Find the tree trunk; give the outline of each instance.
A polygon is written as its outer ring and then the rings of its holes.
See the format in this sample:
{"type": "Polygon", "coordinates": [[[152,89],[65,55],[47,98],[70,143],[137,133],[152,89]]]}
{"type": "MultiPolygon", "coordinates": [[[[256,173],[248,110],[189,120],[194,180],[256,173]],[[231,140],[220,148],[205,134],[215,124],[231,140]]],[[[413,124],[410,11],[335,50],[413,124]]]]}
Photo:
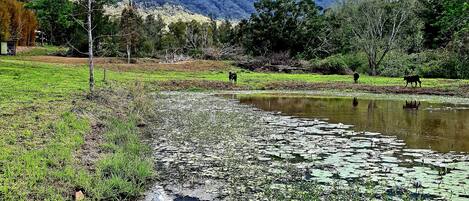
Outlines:
{"type": "Polygon", "coordinates": [[[126,47],[127,51],[127,61],[129,65],[131,62],[131,53],[130,46],[128,43],[126,47]]]}
{"type": "Polygon", "coordinates": [[[88,35],[89,55],[89,81],[90,91],[90,95],[93,96],[94,90],[94,84],[95,86],[94,78],[94,74],[93,47],[92,25],[92,0],[88,0],[88,5],[87,22],[88,28],[87,26],[88,35]]]}
{"type": "Polygon", "coordinates": [[[375,60],[374,62],[372,58],[368,58],[370,73],[368,73],[372,76],[376,76],[377,74],[377,66],[375,60]]]}

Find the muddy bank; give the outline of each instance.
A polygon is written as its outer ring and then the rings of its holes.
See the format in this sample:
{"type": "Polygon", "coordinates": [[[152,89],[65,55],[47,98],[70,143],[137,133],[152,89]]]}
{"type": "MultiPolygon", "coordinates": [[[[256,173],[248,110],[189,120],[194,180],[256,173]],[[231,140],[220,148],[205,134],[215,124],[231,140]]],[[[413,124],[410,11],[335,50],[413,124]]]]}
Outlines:
{"type": "Polygon", "coordinates": [[[443,154],[430,150],[407,149],[404,142],[396,138],[368,132],[355,132],[352,125],[332,124],[324,120],[316,119],[293,118],[275,113],[261,111],[248,105],[241,105],[236,101],[214,96],[206,93],[184,93],[173,92],[160,95],[157,99],[159,118],[153,129],[153,148],[157,171],[159,176],[154,188],[148,192],[145,200],[162,200],[162,198],[177,198],[211,200],[277,199],[280,194],[285,198],[291,197],[291,187],[306,182],[315,186],[306,192],[314,198],[349,198],[351,190],[356,199],[364,199],[412,196],[431,199],[439,197],[455,200],[468,196],[469,189],[469,158],[467,154],[454,152],[443,154]]]}
{"type": "Polygon", "coordinates": [[[189,90],[193,89],[210,90],[248,90],[252,89],[263,90],[333,90],[360,91],[381,94],[399,94],[422,95],[435,95],[446,96],[469,97],[469,85],[463,85],[458,87],[448,88],[439,88],[415,87],[417,88],[400,86],[377,86],[360,84],[344,83],[315,83],[290,81],[288,82],[271,82],[259,87],[249,86],[241,84],[232,84],[228,82],[200,80],[179,80],[175,81],[170,81],[154,82],[153,84],[162,90],[174,91],[175,90],[189,90]]]}

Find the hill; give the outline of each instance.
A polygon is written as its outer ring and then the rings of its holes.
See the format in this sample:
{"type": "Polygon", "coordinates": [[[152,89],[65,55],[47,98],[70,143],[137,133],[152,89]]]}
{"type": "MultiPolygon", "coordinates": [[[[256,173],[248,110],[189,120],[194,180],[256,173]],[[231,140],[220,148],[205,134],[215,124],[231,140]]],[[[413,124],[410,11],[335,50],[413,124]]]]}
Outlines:
{"type": "MultiPolygon", "coordinates": [[[[142,8],[149,8],[160,7],[164,5],[174,5],[181,6],[190,11],[194,13],[200,14],[206,16],[212,16],[217,18],[230,19],[240,19],[249,17],[253,13],[255,12],[254,3],[257,0],[195,0],[197,1],[191,0],[138,0],[136,1],[142,8]]],[[[316,0],[317,5],[325,8],[329,7],[335,0],[316,0]]]]}

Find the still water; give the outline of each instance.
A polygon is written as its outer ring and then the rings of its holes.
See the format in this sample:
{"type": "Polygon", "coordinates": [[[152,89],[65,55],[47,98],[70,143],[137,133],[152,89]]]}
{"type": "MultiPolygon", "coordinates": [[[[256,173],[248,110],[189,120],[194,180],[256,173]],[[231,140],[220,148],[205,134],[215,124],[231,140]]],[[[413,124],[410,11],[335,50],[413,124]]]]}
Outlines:
{"type": "Polygon", "coordinates": [[[429,149],[441,152],[448,152],[452,151],[461,152],[469,152],[469,106],[449,104],[438,104],[426,102],[421,102],[417,100],[400,101],[394,100],[376,100],[364,98],[328,97],[290,97],[272,94],[259,96],[253,95],[240,95],[236,97],[241,103],[253,105],[258,108],[268,111],[282,112],[283,114],[300,117],[327,119],[332,123],[341,123],[354,125],[354,131],[361,131],[378,132],[387,135],[393,135],[405,141],[408,148],[423,149],[429,149]]]}

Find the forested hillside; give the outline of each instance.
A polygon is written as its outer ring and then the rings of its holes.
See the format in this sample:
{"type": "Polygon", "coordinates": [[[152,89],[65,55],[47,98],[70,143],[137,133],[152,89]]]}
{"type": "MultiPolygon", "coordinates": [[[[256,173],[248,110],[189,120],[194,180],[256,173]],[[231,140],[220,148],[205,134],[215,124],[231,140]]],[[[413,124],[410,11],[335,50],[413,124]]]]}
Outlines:
{"type": "MultiPolygon", "coordinates": [[[[148,8],[157,6],[161,6],[165,4],[169,4],[180,5],[189,10],[196,13],[202,14],[208,16],[210,15],[217,18],[232,19],[239,19],[248,17],[255,12],[254,4],[257,0],[199,0],[195,1],[191,0],[140,0],[136,1],[144,7],[148,8]]],[[[317,5],[325,8],[330,6],[335,0],[316,0],[317,5]]]]}

